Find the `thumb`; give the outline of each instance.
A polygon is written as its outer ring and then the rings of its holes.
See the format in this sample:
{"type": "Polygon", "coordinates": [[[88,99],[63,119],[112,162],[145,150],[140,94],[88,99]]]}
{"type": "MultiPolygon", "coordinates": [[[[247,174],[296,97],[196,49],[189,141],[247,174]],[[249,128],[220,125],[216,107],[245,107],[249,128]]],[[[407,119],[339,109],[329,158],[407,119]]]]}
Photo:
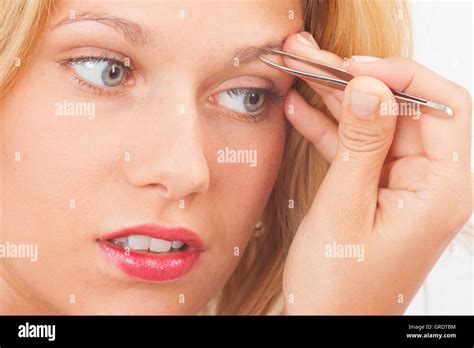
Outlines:
{"type": "Polygon", "coordinates": [[[383,82],[371,77],[361,76],[351,80],[344,92],[344,97],[342,107],[342,115],[338,128],[339,141],[336,155],[318,193],[318,205],[339,213],[343,216],[357,208],[357,216],[369,223],[373,223],[377,200],[378,186],[382,168],[393,139],[397,114],[390,113],[396,105],[391,91],[383,82]]]}

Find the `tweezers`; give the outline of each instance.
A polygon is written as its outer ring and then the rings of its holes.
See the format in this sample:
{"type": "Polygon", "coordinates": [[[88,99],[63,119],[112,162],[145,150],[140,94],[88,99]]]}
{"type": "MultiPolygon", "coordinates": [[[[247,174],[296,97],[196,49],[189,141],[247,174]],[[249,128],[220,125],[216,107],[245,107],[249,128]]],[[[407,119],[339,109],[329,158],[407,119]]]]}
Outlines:
{"type": "MultiPolygon", "coordinates": [[[[348,82],[354,78],[354,76],[339,68],[318,62],[302,57],[275,49],[272,49],[259,56],[260,60],[267,65],[276,69],[304,79],[307,79],[315,83],[328,87],[343,91],[348,84],[348,82]],[[287,57],[310,64],[318,68],[335,76],[336,78],[297,70],[272,62],[262,55],[274,54],[287,57]]],[[[446,114],[446,117],[454,117],[454,111],[448,106],[407,94],[397,90],[391,89],[395,99],[399,101],[409,102],[408,106],[415,107],[413,104],[417,104],[421,106],[425,106],[442,112],[446,114]]]]}

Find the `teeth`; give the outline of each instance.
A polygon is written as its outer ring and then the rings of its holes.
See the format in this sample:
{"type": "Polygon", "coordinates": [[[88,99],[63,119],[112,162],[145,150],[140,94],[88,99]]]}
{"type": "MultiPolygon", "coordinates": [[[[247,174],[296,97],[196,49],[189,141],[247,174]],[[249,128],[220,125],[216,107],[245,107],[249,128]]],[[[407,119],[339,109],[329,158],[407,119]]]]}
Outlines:
{"type": "Polygon", "coordinates": [[[159,239],[152,238],[149,249],[154,252],[168,252],[171,248],[172,242],[159,239]]]}
{"type": "Polygon", "coordinates": [[[159,253],[168,252],[172,249],[180,249],[184,244],[184,242],[178,240],[176,241],[170,241],[154,238],[148,236],[140,235],[130,235],[129,237],[125,237],[117,238],[112,240],[113,243],[124,248],[128,247],[131,249],[145,251],[150,251],[159,253]]]}
{"type": "Polygon", "coordinates": [[[137,235],[130,235],[128,239],[128,243],[130,247],[131,248],[137,250],[147,250],[149,249],[151,237],[147,236],[137,235]]]}
{"type": "Polygon", "coordinates": [[[180,249],[184,244],[183,242],[179,241],[173,241],[172,244],[172,248],[176,249],[180,249]]]}

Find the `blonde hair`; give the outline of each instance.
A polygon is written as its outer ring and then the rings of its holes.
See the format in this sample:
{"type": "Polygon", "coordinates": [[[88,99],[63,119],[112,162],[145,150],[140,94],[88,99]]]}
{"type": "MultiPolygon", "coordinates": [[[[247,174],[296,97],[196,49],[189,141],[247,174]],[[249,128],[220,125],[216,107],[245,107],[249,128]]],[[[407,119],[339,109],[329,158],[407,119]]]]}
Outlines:
{"type": "Polygon", "coordinates": [[[49,14],[53,2],[49,0],[39,1],[41,0],[24,0],[20,1],[0,1],[0,99],[4,96],[13,83],[25,62],[38,34],[41,24],[45,21],[49,14]]]}
{"type": "MultiPolygon", "coordinates": [[[[278,179],[263,215],[263,230],[258,238],[253,238],[236,270],[222,292],[215,309],[217,314],[281,314],[283,309],[282,288],[283,268],[292,239],[307,212],[328,168],[328,164],[312,145],[299,133],[293,128],[289,128],[285,154],[278,179]],[[287,207],[293,200],[294,209],[287,207]]],[[[354,55],[368,55],[380,57],[397,56],[411,56],[411,21],[408,5],[405,1],[387,0],[334,0],[320,1],[302,0],[302,6],[305,30],[313,35],[321,49],[333,52],[342,57],[350,57],[354,55]]],[[[316,93],[304,81],[298,80],[295,86],[308,102],[322,110],[335,121],[316,93]]]]}
{"type": "MultiPolygon", "coordinates": [[[[328,164],[308,141],[292,128],[288,127],[285,153],[278,179],[262,216],[263,227],[258,237],[252,238],[239,264],[218,297],[212,301],[203,313],[227,314],[262,314],[281,313],[283,307],[282,290],[282,276],[287,253],[294,235],[307,211],[328,168],[328,164]],[[294,202],[294,208],[290,208],[291,202],[294,202]]],[[[321,1],[301,0],[305,29],[312,34],[322,49],[333,52],[342,57],[350,57],[354,55],[369,55],[381,57],[402,55],[411,56],[411,30],[408,6],[403,0],[331,0],[321,1]]],[[[14,62],[19,58],[22,62],[26,60],[40,28],[47,18],[53,5],[52,0],[2,0],[0,4],[0,93],[0,100],[14,81],[24,63],[18,68],[14,62]]],[[[295,87],[311,104],[325,111],[334,120],[317,95],[303,81],[297,81],[295,87]]]]}

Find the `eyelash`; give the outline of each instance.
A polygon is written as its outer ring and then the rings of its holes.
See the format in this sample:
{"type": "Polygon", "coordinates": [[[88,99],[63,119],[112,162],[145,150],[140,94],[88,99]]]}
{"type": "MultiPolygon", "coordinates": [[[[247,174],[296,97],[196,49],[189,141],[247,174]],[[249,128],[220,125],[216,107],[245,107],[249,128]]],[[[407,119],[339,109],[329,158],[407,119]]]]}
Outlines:
{"type": "MultiPolygon", "coordinates": [[[[105,62],[117,64],[126,71],[126,76],[125,81],[127,81],[136,69],[131,64],[127,66],[124,61],[107,55],[100,56],[79,56],[68,59],[59,63],[63,66],[67,66],[70,72],[72,63],[98,63],[105,62]]],[[[259,93],[263,95],[266,103],[267,101],[274,105],[279,105],[284,100],[285,96],[280,90],[273,88],[257,88],[250,87],[246,88],[235,88],[225,91],[230,96],[246,95],[252,93],[259,93]]],[[[79,77],[76,72],[72,71],[72,80],[82,88],[88,89],[101,96],[105,93],[109,97],[114,97],[122,95],[124,84],[114,87],[108,87],[106,88],[93,85],[79,77]]],[[[264,117],[269,113],[260,111],[258,114],[242,113],[235,112],[228,110],[232,113],[237,115],[240,120],[255,122],[264,117]]]]}
{"type": "MultiPolygon", "coordinates": [[[[132,65],[128,66],[124,62],[119,59],[105,55],[100,56],[79,56],[68,59],[59,63],[63,67],[67,66],[69,71],[73,70],[71,66],[72,63],[99,63],[106,62],[116,64],[125,69],[126,73],[125,81],[130,80],[131,75],[136,69],[132,65]]],[[[82,88],[85,88],[101,96],[105,93],[109,97],[116,97],[122,95],[124,84],[114,87],[107,87],[107,88],[96,86],[84,80],[74,71],[72,71],[71,79],[76,83],[82,88]]]]}
{"type": "Polygon", "coordinates": [[[284,96],[279,90],[270,88],[233,88],[235,89],[231,89],[226,92],[228,95],[232,95],[236,96],[249,94],[252,93],[261,93],[273,103],[276,104],[281,102],[284,98],[284,96]]]}
{"type": "MultiPolygon", "coordinates": [[[[273,105],[277,106],[284,100],[285,96],[281,91],[275,88],[234,88],[226,91],[229,96],[234,96],[245,95],[253,93],[258,93],[262,94],[265,98],[265,104],[267,100],[273,105]]],[[[256,114],[246,113],[241,113],[230,111],[228,111],[238,115],[238,117],[243,120],[246,121],[256,122],[265,117],[268,116],[268,112],[260,111],[256,114]]]]}

